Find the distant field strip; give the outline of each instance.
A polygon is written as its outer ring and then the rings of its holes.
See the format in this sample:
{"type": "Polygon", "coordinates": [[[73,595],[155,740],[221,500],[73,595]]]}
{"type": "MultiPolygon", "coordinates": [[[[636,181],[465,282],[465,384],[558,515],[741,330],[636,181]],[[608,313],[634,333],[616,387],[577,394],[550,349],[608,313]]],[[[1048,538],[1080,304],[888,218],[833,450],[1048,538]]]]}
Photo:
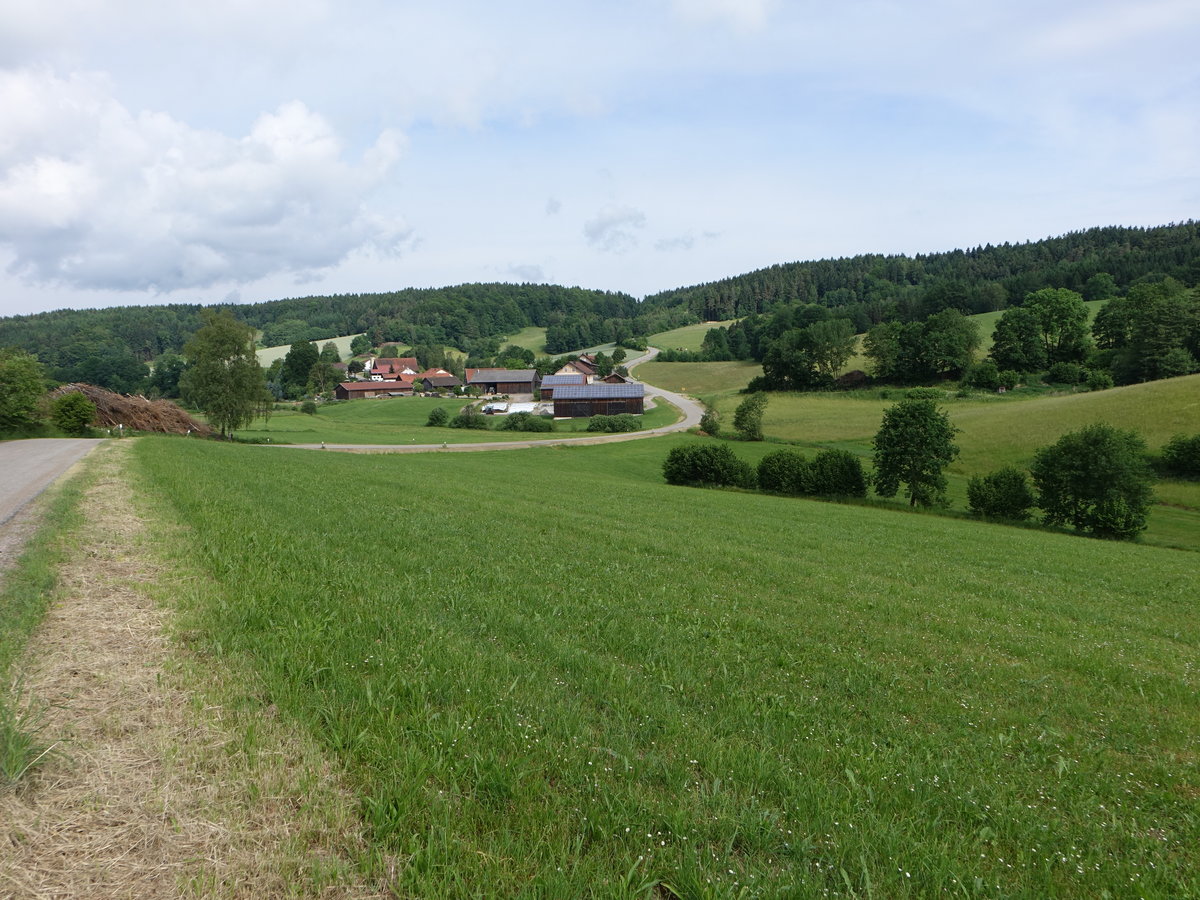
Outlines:
{"type": "Polygon", "coordinates": [[[886,510],[666,486],[660,462],[680,436],[609,447],[395,457],[289,454],[171,439],[145,439],[136,446],[143,482],[179,520],[181,548],[215,580],[210,591],[186,584],[190,633],[216,666],[243,664],[257,673],[249,696],[309,730],[343,768],[379,854],[395,863],[393,888],[399,896],[982,896],[1194,896],[1200,892],[1199,580],[1194,554],[886,510]]]}

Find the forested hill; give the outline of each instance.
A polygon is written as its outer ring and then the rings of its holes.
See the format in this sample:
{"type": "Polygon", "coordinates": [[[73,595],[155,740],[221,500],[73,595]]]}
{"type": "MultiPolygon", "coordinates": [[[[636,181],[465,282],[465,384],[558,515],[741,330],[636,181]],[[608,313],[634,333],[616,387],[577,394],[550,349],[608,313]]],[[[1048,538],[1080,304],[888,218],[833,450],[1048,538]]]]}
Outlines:
{"type": "Polygon", "coordinates": [[[645,298],[643,315],[683,309],[704,321],[725,320],[762,312],[778,304],[814,303],[829,307],[865,307],[862,318],[873,322],[889,316],[885,306],[905,317],[915,317],[905,307],[917,310],[951,306],[972,312],[985,312],[1019,304],[1028,292],[1047,287],[1067,288],[1084,293],[1090,278],[1103,272],[1111,276],[1120,291],[1146,275],[1168,275],[1189,286],[1200,282],[1200,223],[1192,221],[1153,228],[1100,227],[1033,242],[987,246],[914,256],[869,254],[854,257],[782,264],[714,282],[662,292],[645,298]],[[946,292],[956,295],[929,302],[928,294],[946,292]]]}
{"type": "MultiPolygon", "coordinates": [[[[512,333],[528,326],[551,327],[567,322],[629,322],[637,315],[639,305],[630,295],[548,285],[520,284],[469,284],[435,289],[411,289],[382,293],[306,297],[226,306],[238,318],[262,330],[262,344],[269,346],[367,331],[375,342],[394,341],[416,344],[448,344],[469,352],[477,341],[512,333]]],[[[146,362],[167,351],[178,351],[201,324],[201,305],[173,305],[61,311],[0,319],[0,346],[15,346],[54,360],[59,367],[70,366],[74,360],[102,354],[115,357],[124,355],[146,362]]]]}

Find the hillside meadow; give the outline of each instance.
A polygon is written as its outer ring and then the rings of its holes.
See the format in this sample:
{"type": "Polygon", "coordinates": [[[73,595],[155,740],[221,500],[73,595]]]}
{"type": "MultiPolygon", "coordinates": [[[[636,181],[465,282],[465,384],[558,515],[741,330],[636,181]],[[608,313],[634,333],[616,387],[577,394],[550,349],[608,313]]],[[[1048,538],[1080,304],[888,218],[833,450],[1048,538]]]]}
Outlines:
{"type": "MultiPolygon", "coordinates": [[[[1200,374],[1094,392],[1011,392],[1006,395],[979,394],[959,398],[948,389],[939,401],[961,432],[955,438],[962,452],[948,470],[951,505],[965,510],[967,480],[1010,464],[1027,469],[1037,449],[1050,444],[1068,432],[1097,421],[1135,430],[1144,438],[1150,451],[1157,452],[1173,435],[1200,433],[1200,374]]],[[[770,393],[763,426],[768,440],[788,442],[810,450],[827,447],[847,449],[868,460],[884,411],[904,396],[904,388],[850,392],[770,393]]],[[[730,432],[736,407],[744,398],[734,386],[748,381],[746,363],[648,363],[638,367],[639,378],[676,391],[690,382],[697,387],[689,392],[713,402],[730,432]]],[[[1156,483],[1156,505],[1143,540],[1170,546],[1200,549],[1200,483],[1164,479],[1156,483]]]]}
{"type": "MultiPolygon", "coordinates": [[[[298,453],[161,438],[139,440],[133,481],[177,565],[196,573],[161,586],[190,645],[245,678],[245,705],[278,711],[314,734],[351,786],[375,844],[362,867],[393,871],[398,896],[684,897],[873,896],[1189,896],[1200,891],[1197,659],[1197,571],[1193,554],[881,509],[666,486],[659,471],[669,447],[699,438],[684,435],[610,446],[388,457],[298,453]],[[417,529],[363,527],[380,508],[417,529]]],[[[252,733],[230,752],[255,752],[252,733]]]]}

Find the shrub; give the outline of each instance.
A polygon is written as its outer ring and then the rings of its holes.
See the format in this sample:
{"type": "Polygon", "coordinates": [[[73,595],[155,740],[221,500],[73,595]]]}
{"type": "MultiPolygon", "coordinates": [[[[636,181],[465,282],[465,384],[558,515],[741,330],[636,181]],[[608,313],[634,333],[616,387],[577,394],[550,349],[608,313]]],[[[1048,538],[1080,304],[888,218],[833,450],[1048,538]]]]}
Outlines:
{"type": "Polygon", "coordinates": [[[836,449],[826,449],[818,452],[810,465],[810,476],[809,489],[811,493],[829,496],[854,497],[865,497],[867,493],[867,478],[860,459],[848,451],[836,449]]]}
{"type": "Polygon", "coordinates": [[[614,415],[598,415],[592,416],[586,430],[592,432],[620,433],[638,430],[641,424],[640,416],[626,413],[614,415]]]}
{"type": "Polygon", "coordinates": [[[908,399],[919,400],[928,400],[939,401],[945,398],[946,392],[938,388],[926,387],[917,387],[909,389],[904,393],[904,397],[908,399]]]}
{"type": "Polygon", "coordinates": [[[663,464],[663,473],[667,483],[675,485],[755,487],[755,471],[748,463],[736,456],[728,445],[715,443],[678,446],[671,450],[663,464]]]}
{"type": "Polygon", "coordinates": [[[999,385],[1007,390],[1011,390],[1017,387],[1021,382],[1021,377],[1020,373],[1014,370],[1003,370],[999,372],[999,385]]]}
{"type": "Polygon", "coordinates": [[[1072,385],[1082,383],[1085,379],[1085,369],[1077,363],[1069,362],[1057,362],[1050,367],[1043,380],[1048,383],[1059,384],[1068,384],[1072,385]]]}
{"type": "Polygon", "coordinates": [[[435,407],[429,414],[426,423],[426,427],[443,427],[448,424],[450,417],[448,410],[443,407],[435,407]]]}
{"type": "Polygon", "coordinates": [[[1022,521],[1029,518],[1031,509],[1035,504],[1036,498],[1025,473],[1013,467],[1007,467],[984,476],[973,476],[968,483],[968,502],[970,511],[978,516],[1022,521]]]}
{"type": "Polygon", "coordinates": [[[1200,433],[1189,438],[1182,435],[1174,436],[1163,448],[1161,458],[1162,468],[1165,473],[1172,476],[1186,478],[1200,478],[1200,433]]]}
{"type": "Polygon", "coordinates": [[[1064,435],[1057,443],[1036,451],[1032,472],[1045,522],[1051,525],[1068,523],[1082,533],[1103,537],[1130,539],[1144,529],[1152,495],[1152,475],[1145,457],[1145,443],[1137,433],[1098,423],[1064,435]]]}
{"type": "Polygon", "coordinates": [[[996,391],[1001,385],[1000,372],[995,362],[990,359],[985,359],[970,369],[964,382],[970,386],[980,390],[996,391]]]}
{"type": "Polygon", "coordinates": [[[303,414],[314,415],[317,413],[317,406],[314,400],[306,400],[300,405],[300,410],[303,414]]]}
{"type": "Polygon", "coordinates": [[[715,408],[706,406],[705,411],[700,420],[699,426],[702,431],[713,437],[719,436],[720,428],[719,414],[715,408]]]}
{"type": "Polygon", "coordinates": [[[1087,373],[1086,384],[1089,391],[1098,391],[1108,389],[1114,387],[1114,380],[1109,372],[1101,370],[1092,370],[1087,373]]]}
{"type": "Polygon", "coordinates": [[[552,421],[548,418],[528,412],[517,412],[504,417],[498,429],[504,431],[539,432],[549,432],[553,430],[552,421]]]}
{"type": "Polygon", "coordinates": [[[487,430],[489,426],[486,417],[477,406],[469,405],[461,410],[459,415],[452,417],[447,424],[452,428],[462,428],[478,430],[487,430]]]}
{"type": "Polygon", "coordinates": [[[67,434],[82,435],[86,434],[96,415],[96,407],[85,395],[77,391],[73,391],[53,400],[50,412],[52,423],[67,434]]]}
{"type": "Polygon", "coordinates": [[[788,450],[778,450],[763,457],[757,468],[758,485],[762,490],[781,494],[798,495],[810,493],[811,464],[799,453],[788,450]]]}

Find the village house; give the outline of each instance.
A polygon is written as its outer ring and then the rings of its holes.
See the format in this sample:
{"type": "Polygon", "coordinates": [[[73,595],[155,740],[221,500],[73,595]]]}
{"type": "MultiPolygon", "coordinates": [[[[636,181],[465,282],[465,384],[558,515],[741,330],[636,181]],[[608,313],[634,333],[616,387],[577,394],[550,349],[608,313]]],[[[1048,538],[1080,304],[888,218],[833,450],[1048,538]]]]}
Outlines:
{"type": "Polygon", "coordinates": [[[599,382],[585,385],[564,385],[555,390],[553,398],[554,416],[558,418],[578,418],[596,415],[639,414],[644,413],[644,385],[640,383],[611,384],[599,382]]]}
{"type": "Polygon", "coordinates": [[[392,380],[402,375],[417,375],[419,368],[419,363],[415,357],[407,357],[387,358],[381,357],[370,361],[371,365],[368,371],[368,376],[371,380],[382,381],[392,380]]]}
{"type": "Polygon", "coordinates": [[[567,363],[554,373],[555,375],[580,374],[584,376],[585,382],[590,384],[595,378],[597,373],[594,356],[590,354],[581,354],[578,359],[567,363]]]}

